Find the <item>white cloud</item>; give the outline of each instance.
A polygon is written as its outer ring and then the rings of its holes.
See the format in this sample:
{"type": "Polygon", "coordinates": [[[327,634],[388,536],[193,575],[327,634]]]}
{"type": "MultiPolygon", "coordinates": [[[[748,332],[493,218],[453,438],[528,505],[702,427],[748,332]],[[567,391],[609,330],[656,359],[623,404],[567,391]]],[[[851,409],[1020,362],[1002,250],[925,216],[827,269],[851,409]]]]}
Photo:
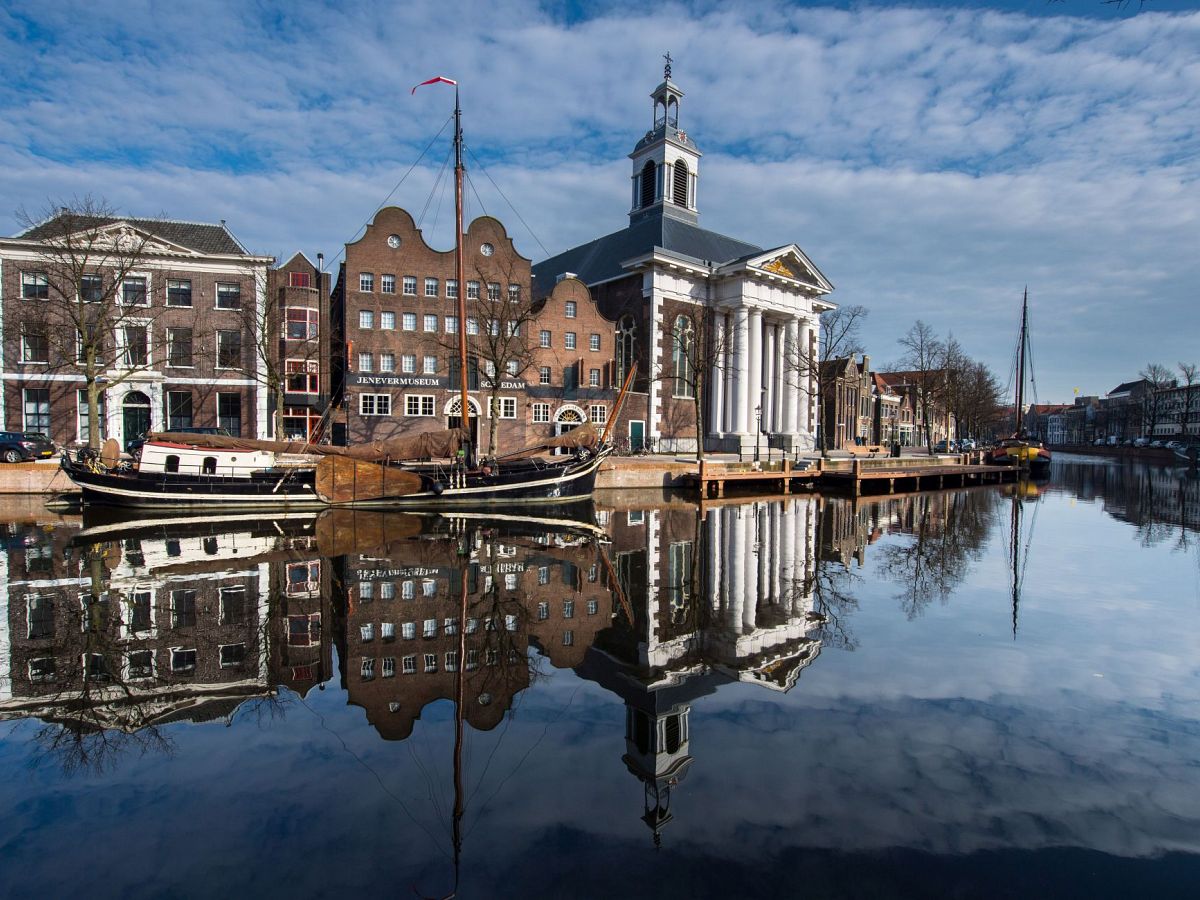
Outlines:
{"type": "MultiPolygon", "coordinates": [[[[1200,14],[1143,13],[1119,18],[948,8],[820,8],[742,3],[615,9],[572,20],[524,0],[466,5],[419,3],[331,12],[324,5],[297,3],[277,11],[240,5],[67,4],[0,10],[0,189],[12,208],[89,190],[131,211],[228,221],[250,246],[284,253],[298,247],[334,254],[407,169],[448,114],[449,91],[431,87],[410,98],[410,85],[439,72],[462,79],[468,143],[551,252],[621,227],[629,198],[625,155],[650,120],[648,93],[661,75],[661,53],[670,48],[685,96],[683,122],[705,151],[700,195],[705,226],[763,244],[798,241],[840,289],[836,299],[872,306],[869,336],[876,360],[895,355],[894,335],[920,316],[1004,371],[1017,294],[1027,281],[1036,303],[1042,400],[1062,398],[1075,386],[1102,393],[1152,359],[1194,359],[1197,210],[1200,14]]],[[[482,200],[535,259],[544,255],[477,172],[482,200]]],[[[429,191],[430,177],[413,177],[393,201],[418,212],[429,191]]]]}

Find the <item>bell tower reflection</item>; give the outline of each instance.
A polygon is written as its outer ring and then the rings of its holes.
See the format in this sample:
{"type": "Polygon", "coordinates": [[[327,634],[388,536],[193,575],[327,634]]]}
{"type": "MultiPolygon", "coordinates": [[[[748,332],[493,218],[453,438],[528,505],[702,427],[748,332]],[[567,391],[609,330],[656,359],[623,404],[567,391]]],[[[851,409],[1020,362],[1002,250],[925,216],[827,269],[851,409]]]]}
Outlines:
{"type": "Polygon", "coordinates": [[[644,786],[643,819],[659,847],[663,828],[673,820],[672,800],[695,762],[690,750],[691,712],[696,701],[737,680],[782,692],[790,690],[821,650],[817,633],[824,619],[815,609],[811,591],[817,529],[815,498],[797,497],[768,502],[720,504],[701,512],[688,505],[645,510],[613,511],[610,520],[619,611],[611,627],[601,632],[576,672],[619,695],[626,705],[625,766],[644,786]]]}

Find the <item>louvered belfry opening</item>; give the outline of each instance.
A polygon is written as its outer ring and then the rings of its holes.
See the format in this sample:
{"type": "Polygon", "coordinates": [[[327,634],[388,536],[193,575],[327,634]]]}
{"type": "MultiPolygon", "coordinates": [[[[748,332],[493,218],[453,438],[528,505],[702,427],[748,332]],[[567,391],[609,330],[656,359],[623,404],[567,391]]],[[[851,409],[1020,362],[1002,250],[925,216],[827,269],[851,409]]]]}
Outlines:
{"type": "Polygon", "coordinates": [[[673,187],[673,199],[675,204],[685,208],[688,207],[688,177],[689,173],[686,163],[680,160],[674,164],[673,187]]]}
{"type": "Polygon", "coordinates": [[[641,177],[641,185],[640,206],[644,208],[649,206],[653,203],[655,198],[656,169],[654,161],[647,161],[642,170],[641,177]]]}

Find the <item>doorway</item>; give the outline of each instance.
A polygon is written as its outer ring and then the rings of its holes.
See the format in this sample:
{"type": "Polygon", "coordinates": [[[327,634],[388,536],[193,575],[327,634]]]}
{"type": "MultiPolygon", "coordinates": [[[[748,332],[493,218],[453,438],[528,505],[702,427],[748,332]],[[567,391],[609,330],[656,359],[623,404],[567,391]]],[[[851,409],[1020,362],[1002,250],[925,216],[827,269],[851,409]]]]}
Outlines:
{"type": "Polygon", "coordinates": [[[151,427],[151,406],[150,399],[143,393],[136,391],[132,391],[124,397],[122,408],[123,418],[123,428],[122,435],[125,449],[128,450],[131,442],[136,439],[143,438],[151,427]]]}
{"type": "Polygon", "coordinates": [[[632,453],[643,449],[645,442],[645,422],[642,420],[629,420],[629,448],[632,453]]]}

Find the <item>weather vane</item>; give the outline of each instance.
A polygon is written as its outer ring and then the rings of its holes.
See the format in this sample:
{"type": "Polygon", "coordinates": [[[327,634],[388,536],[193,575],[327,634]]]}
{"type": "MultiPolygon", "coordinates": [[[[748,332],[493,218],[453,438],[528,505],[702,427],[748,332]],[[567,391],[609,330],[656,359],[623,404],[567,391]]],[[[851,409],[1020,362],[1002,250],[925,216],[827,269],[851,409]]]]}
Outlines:
{"type": "Polygon", "coordinates": [[[664,71],[664,80],[669,81],[672,73],[671,66],[672,60],[669,51],[664,55],[665,62],[664,71]]]}

